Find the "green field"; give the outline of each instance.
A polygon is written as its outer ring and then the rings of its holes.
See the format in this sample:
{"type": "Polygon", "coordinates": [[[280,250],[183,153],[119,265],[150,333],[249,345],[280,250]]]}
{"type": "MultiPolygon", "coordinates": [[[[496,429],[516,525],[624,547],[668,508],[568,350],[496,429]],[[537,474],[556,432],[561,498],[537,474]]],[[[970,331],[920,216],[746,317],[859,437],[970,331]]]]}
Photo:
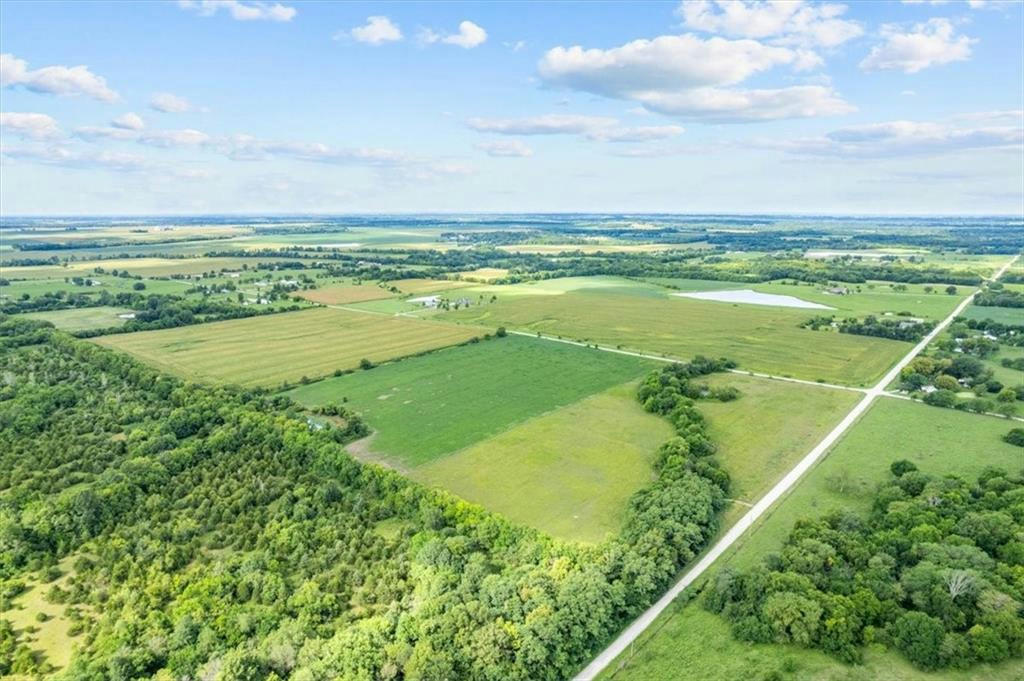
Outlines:
{"type": "Polygon", "coordinates": [[[286,381],[295,382],[304,376],[315,377],[358,366],[362,358],[382,362],[462,342],[484,333],[481,329],[407,318],[370,314],[330,308],[307,310],[160,330],[106,336],[93,339],[99,344],[128,352],[155,366],[188,379],[238,384],[245,386],[276,386],[286,381]]]}
{"type": "Polygon", "coordinates": [[[450,349],[303,386],[287,393],[299,402],[310,406],[347,398],[377,432],[371,443],[372,451],[400,467],[413,467],[498,434],[515,424],[639,376],[656,365],[652,361],[543,340],[512,336],[450,349]]]}
{"type": "MultiPolygon", "coordinates": [[[[858,392],[807,386],[794,383],[735,374],[721,374],[710,377],[708,383],[713,386],[727,385],[735,387],[742,393],[740,399],[732,402],[701,401],[698,406],[709,422],[709,435],[718,447],[717,456],[731,477],[731,497],[745,503],[754,503],[840,421],[862,396],[858,392]]],[[[726,525],[739,518],[749,508],[742,503],[733,503],[727,511],[724,520],[726,525]]]]}
{"type": "Polygon", "coordinates": [[[968,319],[974,319],[978,320],[989,319],[1002,324],[1019,325],[1024,325],[1024,309],[1020,308],[1014,308],[990,306],[969,305],[963,312],[962,316],[968,319]]]}
{"type": "Polygon", "coordinates": [[[102,306],[98,307],[77,308],[42,312],[27,313],[22,316],[29,318],[48,321],[58,328],[70,332],[94,329],[103,329],[124,324],[126,320],[118,315],[132,313],[129,309],[102,306]]]}
{"type": "Polygon", "coordinates": [[[868,384],[878,379],[888,367],[911,348],[907,343],[871,337],[817,332],[799,328],[815,311],[703,301],[668,296],[661,290],[632,283],[623,286],[580,289],[549,295],[498,295],[497,302],[441,314],[440,318],[531,331],[686,359],[697,354],[729,357],[739,362],[742,368],[779,375],[852,384],[868,384]]]}
{"type": "Polygon", "coordinates": [[[560,538],[594,543],[618,532],[630,495],[653,479],[651,462],[658,447],[674,433],[667,420],[645,412],[635,397],[636,383],[627,383],[602,392],[565,407],[544,414],[458,452],[411,470],[410,476],[425,483],[443,487],[466,499],[560,538]]]}
{"type": "MultiPolygon", "coordinates": [[[[1017,471],[1024,467],[1020,449],[1002,442],[1000,438],[1013,424],[1001,419],[931,407],[909,401],[881,398],[810,473],[715,565],[749,567],[760,562],[765,555],[779,549],[796,519],[815,517],[841,507],[867,512],[873,487],[887,476],[890,464],[894,459],[905,458],[915,462],[921,470],[935,474],[951,473],[971,477],[990,464],[1017,471]]],[[[874,679],[901,681],[1008,681],[1021,679],[1022,666],[1019,660],[996,667],[979,665],[966,672],[925,673],[911,667],[898,654],[871,648],[862,667],[849,667],[821,653],[790,646],[774,645],[751,646],[734,640],[724,619],[704,612],[695,601],[673,612],[667,611],[636,646],[635,656],[614,678],[633,681],[690,678],[723,681],[740,678],[758,678],[790,658],[797,669],[781,678],[803,681],[866,681],[874,679]]],[[[610,678],[617,661],[602,678],[610,678]]]]}

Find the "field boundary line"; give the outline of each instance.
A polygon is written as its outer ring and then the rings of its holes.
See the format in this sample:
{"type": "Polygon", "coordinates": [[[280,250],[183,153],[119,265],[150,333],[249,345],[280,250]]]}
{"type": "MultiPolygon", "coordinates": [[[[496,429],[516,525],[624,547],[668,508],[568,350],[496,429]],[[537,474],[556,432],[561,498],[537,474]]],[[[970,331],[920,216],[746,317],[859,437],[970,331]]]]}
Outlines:
{"type": "MultiPolygon", "coordinates": [[[[882,377],[829,433],[781,479],[708,550],[698,562],[688,569],[659,599],[628,626],[602,651],[574,677],[574,681],[592,681],[636,640],[681,593],[694,582],[748,530],[812,468],[868,409],[879,396],[886,394],[885,388],[897,378],[902,370],[942,332],[973,300],[981,289],[976,288],[882,377]]],[[[1019,254],[1014,256],[997,271],[989,281],[996,281],[1019,258],[1019,254]]]]}
{"type": "MultiPolygon", "coordinates": [[[[978,412],[974,411],[954,410],[964,413],[988,416],[998,418],[1005,420],[1011,420],[1024,422],[1024,418],[1012,415],[1006,415],[994,412],[978,412]]],[[[891,391],[884,391],[881,396],[892,398],[905,400],[915,402],[921,404],[927,404],[923,400],[891,391]]]]}
{"type": "MultiPolygon", "coordinates": [[[[687,361],[682,359],[639,352],[631,351],[561,338],[535,332],[530,332],[511,330],[508,333],[556,342],[564,343],[581,347],[631,356],[667,363],[681,363],[687,361]]],[[[731,373],[769,380],[788,382],[804,385],[863,393],[867,393],[868,389],[810,380],[779,376],[737,368],[728,370],[731,373]]]]}

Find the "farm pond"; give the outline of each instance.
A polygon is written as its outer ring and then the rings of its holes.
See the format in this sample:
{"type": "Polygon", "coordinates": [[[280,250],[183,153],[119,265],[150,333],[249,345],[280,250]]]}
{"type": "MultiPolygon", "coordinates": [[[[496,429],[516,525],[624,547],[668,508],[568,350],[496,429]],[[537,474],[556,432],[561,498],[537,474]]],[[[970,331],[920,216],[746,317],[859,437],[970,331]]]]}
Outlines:
{"type": "Polygon", "coordinates": [[[804,300],[793,296],[761,293],[748,289],[739,290],[704,291],[698,292],[676,293],[671,295],[695,299],[734,303],[813,309],[836,309],[829,306],[804,300]]]}

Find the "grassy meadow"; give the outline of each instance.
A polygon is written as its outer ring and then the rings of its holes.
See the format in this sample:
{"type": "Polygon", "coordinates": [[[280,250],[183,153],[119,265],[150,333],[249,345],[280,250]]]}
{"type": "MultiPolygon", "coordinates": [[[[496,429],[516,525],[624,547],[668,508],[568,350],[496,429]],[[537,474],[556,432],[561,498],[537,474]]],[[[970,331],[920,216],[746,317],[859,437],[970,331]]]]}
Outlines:
{"type": "Polygon", "coordinates": [[[512,425],[638,377],[657,365],[652,361],[519,336],[511,336],[436,352],[295,388],[287,394],[307,406],[348,400],[348,405],[360,412],[376,432],[370,445],[373,452],[402,468],[414,467],[503,432],[512,425]]]}
{"type": "MultiPolygon", "coordinates": [[[[707,417],[710,437],[718,446],[717,456],[731,477],[732,485],[730,497],[749,504],[756,501],[840,421],[862,396],[857,392],[827,388],[817,388],[793,383],[731,373],[711,376],[707,382],[713,386],[733,386],[741,392],[741,398],[732,402],[701,401],[697,407],[707,417]]],[[[741,516],[749,508],[742,503],[734,503],[729,508],[724,519],[726,526],[741,516]]]]}
{"type": "Polygon", "coordinates": [[[131,313],[133,310],[104,306],[96,307],[76,308],[60,310],[30,313],[24,314],[26,318],[48,321],[58,328],[70,332],[106,328],[123,325],[126,320],[118,315],[131,313]]]}
{"type": "Polygon", "coordinates": [[[962,314],[964,318],[979,320],[990,319],[1001,324],[1016,325],[1024,325],[1024,309],[1020,308],[1015,308],[991,306],[981,306],[972,304],[966,307],[962,314]]]}
{"type": "MultiPolygon", "coordinates": [[[[903,400],[880,397],[867,413],[800,482],[715,564],[717,568],[727,564],[746,569],[760,562],[765,555],[779,549],[793,525],[799,518],[819,516],[837,507],[867,513],[873,488],[888,476],[892,460],[909,459],[927,473],[973,476],[989,465],[1018,471],[1024,464],[1020,449],[1005,443],[999,438],[1014,424],[1001,419],[928,406],[903,400]]],[[[881,679],[896,681],[1018,681],[1024,671],[1019,660],[997,666],[979,665],[966,672],[950,670],[928,674],[912,667],[898,653],[869,647],[863,666],[848,666],[819,652],[784,645],[751,645],[733,640],[725,619],[703,611],[698,601],[672,606],[636,645],[633,655],[626,654],[609,668],[601,678],[634,681],[698,678],[713,681],[760,677],[776,669],[786,681],[862,681],[881,679]]]]}
{"type": "Polygon", "coordinates": [[[653,479],[651,463],[658,447],[674,433],[667,420],[644,411],[635,396],[636,382],[618,386],[541,415],[462,450],[413,469],[408,475],[422,482],[442,487],[489,509],[563,539],[595,543],[618,532],[630,495],[653,479]]]}
{"type": "Polygon", "coordinates": [[[99,337],[93,340],[102,345],[128,352],[156,367],[188,379],[251,386],[271,387],[309,377],[323,376],[334,371],[356,368],[364,357],[374,362],[382,362],[462,342],[483,334],[483,330],[465,326],[328,308],[306,310],[167,329],[99,337]]]}

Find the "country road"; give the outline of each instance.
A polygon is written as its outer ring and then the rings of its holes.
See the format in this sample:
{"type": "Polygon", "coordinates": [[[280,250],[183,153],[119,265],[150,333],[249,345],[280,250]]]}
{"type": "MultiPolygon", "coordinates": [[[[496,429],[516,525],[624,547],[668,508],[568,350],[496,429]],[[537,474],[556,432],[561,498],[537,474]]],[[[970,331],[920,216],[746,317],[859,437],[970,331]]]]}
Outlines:
{"type": "MultiPolygon", "coordinates": [[[[971,303],[978,289],[960,303],[952,312],[895,364],[875,386],[866,391],[864,396],[835,428],[831,431],[736,523],[653,605],[643,613],[604,650],[574,677],[574,681],[591,681],[634,642],[641,633],[649,627],[680,593],[697,579],[745,533],[777,501],[791,489],[802,476],[822,458],[839,439],[859,418],[898,376],[901,371],[971,303]]],[[[996,272],[991,281],[998,280],[1020,255],[1011,259],[996,272]]]]}

